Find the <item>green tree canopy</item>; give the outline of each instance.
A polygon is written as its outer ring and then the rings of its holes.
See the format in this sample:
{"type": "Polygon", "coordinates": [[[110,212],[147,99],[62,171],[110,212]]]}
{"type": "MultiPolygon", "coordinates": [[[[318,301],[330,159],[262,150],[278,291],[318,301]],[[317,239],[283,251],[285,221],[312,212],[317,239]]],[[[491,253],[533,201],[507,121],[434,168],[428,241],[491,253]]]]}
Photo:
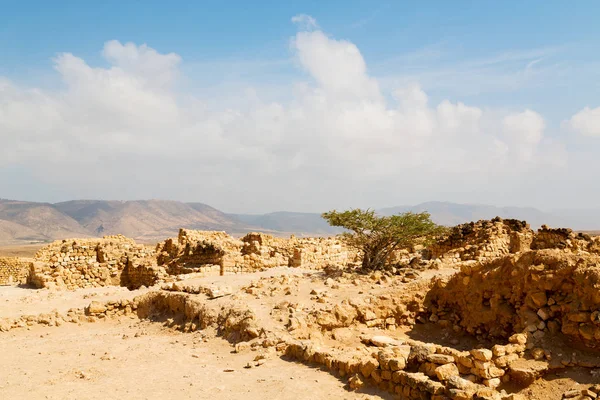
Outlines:
{"type": "Polygon", "coordinates": [[[391,254],[395,249],[408,248],[421,241],[425,241],[443,233],[445,228],[434,223],[430,218],[430,214],[426,212],[416,213],[409,212],[390,216],[379,216],[372,210],[354,209],[340,212],[335,210],[321,214],[323,218],[328,221],[330,225],[347,229],[342,235],[348,245],[361,251],[363,255],[362,269],[373,270],[385,269],[391,254]]]}

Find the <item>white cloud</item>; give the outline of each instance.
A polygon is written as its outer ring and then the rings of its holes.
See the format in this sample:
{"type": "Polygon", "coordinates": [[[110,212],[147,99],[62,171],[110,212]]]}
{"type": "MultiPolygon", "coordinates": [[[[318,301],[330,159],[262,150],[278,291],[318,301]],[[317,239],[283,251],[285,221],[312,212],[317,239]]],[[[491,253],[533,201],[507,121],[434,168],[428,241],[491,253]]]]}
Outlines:
{"type": "Polygon", "coordinates": [[[305,30],[311,30],[316,29],[319,27],[315,18],[309,15],[305,14],[299,14],[297,15],[296,15],[291,18],[291,22],[297,25],[300,29],[305,30]]]}
{"type": "Polygon", "coordinates": [[[535,112],[530,110],[525,111],[508,115],[503,120],[503,129],[506,140],[512,145],[519,158],[527,161],[532,159],[539,145],[542,140],[545,127],[545,123],[542,116],[535,112]]]}
{"type": "Polygon", "coordinates": [[[600,107],[593,109],[588,108],[590,107],[586,107],[571,117],[567,124],[572,130],[583,135],[588,136],[596,136],[600,137],[600,107]]]}
{"type": "Polygon", "coordinates": [[[377,98],[380,94],[377,82],[368,76],[365,62],[359,50],[354,44],[347,41],[331,39],[321,31],[305,32],[298,33],[292,42],[292,47],[295,51],[301,65],[317,82],[320,86],[330,94],[342,97],[351,96],[370,98],[377,98]]]}
{"type": "Polygon", "coordinates": [[[161,54],[144,44],[138,46],[130,42],[123,45],[118,40],[111,40],[105,44],[103,51],[103,55],[108,62],[126,72],[145,79],[146,84],[156,85],[160,87],[170,84],[176,78],[177,68],[181,61],[181,57],[175,53],[161,54]]]}
{"type": "Polygon", "coordinates": [[[0,83],[0,166],[24,165],[42,181],[89,198],[169,198],[203,201],[231,211],[262,211],[278,209],[321,210],[331,207],[374,206],[438,198],[468,184],[471,189],[494,196],[497,185],[510,185],[515,179],[523,179],[521,172],[549,164],[547,148],[559,155],[562,145],[556,142],[546,147],[544,118],[532,111],[504,113],[448,100],[432,106],[426,93],[416,82],[395,90],[390,101],[368,69],[360,50],[351,42],[334,39],[316,29],[316,21],[307,15],[293,18],[312,30],[301,30],[292,40],[292,49],[300,67],[310,75],[310,82],[298,82],[285,100],[269,101],[262,98],[260,85],[244,93],[229,93],[241,100],[231,103],[204,98],[202,93],[178,92],[172,88],[180,75],[181,56],[160,53],[146,45],[124,44],[114,40],[106,43],[102,54],[111,65],[106,68],[91,67],[86,61],[67,52],[55,57],[55,67],[65,85],[64,91],[52,92],[24,89],[7,82],[0,83]]]}

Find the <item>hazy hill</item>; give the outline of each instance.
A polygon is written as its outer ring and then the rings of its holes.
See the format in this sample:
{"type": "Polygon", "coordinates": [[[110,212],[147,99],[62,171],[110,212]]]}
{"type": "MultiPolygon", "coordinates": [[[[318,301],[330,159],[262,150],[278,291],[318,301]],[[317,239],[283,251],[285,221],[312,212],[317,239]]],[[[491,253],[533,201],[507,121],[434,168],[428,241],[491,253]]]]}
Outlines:
{"type": "Polygon", "coordinates": [[[264,229],[289,233],[313,235],[335,235],[343,230],[330,226],[327,222],[321,218],[320,214],[314,213],[280,212],[275,212],[261,215],[249,214],[231,214],[231,216],[245,223],[264,229]]]}
{"type": "Polygon", "coordinates": [[[37,242],[41,242],[49,240],[47,237],[41,234],[30,228],[10,221],[4,220],[0,220],[0,243],[9,243],[22,241],[37,242]]]}
{"type": "Polygon", "coordinates": [[[225,230],[231,233],[252,230],[252,228],[207,205],[199,203],[186,203],[174,201],[152,200],[128,201],[108,201],[85,200],[81,201],[71,201],[55,204],[56,208],[75,219],[87,230],[97,235],[119,234],[140,239],[159,239],[175,235],[181,227],[206,230],[225,230]]]}
{"type": "Polygon", "coordinates": [[[2,223],[4,232],[11,232],[12,238],[19,238],[23,237],[27,240],[50,240],[60,237],[69,237],[88,236],[89,232],[79,224],[76,220],[56,209],[53,204],[6,200],[0,200],[0,220],[7,221],[13,224],[2,223]]]}
{"type": "Polygon", "coordinates": [[[553,210],[551,214],[558,216],[563,221],[568,221],[564,226],[574,227],[579,230],[583,230],[596,231],[600,230],[600,207],[595,209],[583,209],[579,210],[571,209],[553,210]]]}
{"type": "MultiPolygon", "coordinates": [[[[180,227],[207,230],[223,230],[234,235],[242,235],[250,231],[261,231],[277,235],[330,236],[342,231],[331,227],[316,213],[278,212],[257,215],[245,214],[226,214],[204,203],[187,203],[175,201],[151,200],[127,201],[77,200],[53,204],[6,200],[0,200],[0,243],[47,241],[64,238],[98,236],[120,233],[144,242],[158,241],[177,234],[180,227]]],[[[564,210],[548,213],[532,208],[509,207],[441,202],[428,202],[412,206],[402,206],[379,209],[378,213],[388,215],[408,211],[418,212],[429,211],[436,222],[448,226],[475,220],[492,218],[497,216],[527,220],[534,229],[543,224],[555,227],[570,227],[577,230],[600,230],[600,210],[564,210]]]]}
{"type": "Polygon", "coordinates": [[[532,228],[537,228],[544,224],[557,227],[567,226],[577,229],[581,229],[569,223],[575,222],[556,215],[543,212],[537,209],[529,207],[499,207],[487,205],[471,204],[461,204],[446,202],[427,202],[412,206],[400,206],[380,209],[378,212],[384,215],[390,215],[407,211],[418,212],[428,211],[431,215],[433,221],[439,224],[450,226],[456,225],[462,223],[484,219],[489,219],[499,216],[503,218],[508,218],[524,220],[531,224],[532,228]]]}

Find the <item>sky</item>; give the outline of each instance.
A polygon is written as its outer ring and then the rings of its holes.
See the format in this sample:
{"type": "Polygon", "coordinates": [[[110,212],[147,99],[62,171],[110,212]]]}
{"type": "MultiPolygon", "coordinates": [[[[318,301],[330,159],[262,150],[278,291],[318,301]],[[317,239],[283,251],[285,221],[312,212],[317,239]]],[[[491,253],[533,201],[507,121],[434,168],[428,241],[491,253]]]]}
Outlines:
{"type": "Polygon", "coordinates": [[[436,201],[536,207],[544,210],[594,208],[600,195],[600,24],[599,1],[469,1],[435,2],[403,1],[126,1],[0,1],[0,198],[53,202],[75,199],[164,199],[203,202],[228,212],[257,213],[282,210],[312,212],[353,207],[376,208],[436,201]]]}

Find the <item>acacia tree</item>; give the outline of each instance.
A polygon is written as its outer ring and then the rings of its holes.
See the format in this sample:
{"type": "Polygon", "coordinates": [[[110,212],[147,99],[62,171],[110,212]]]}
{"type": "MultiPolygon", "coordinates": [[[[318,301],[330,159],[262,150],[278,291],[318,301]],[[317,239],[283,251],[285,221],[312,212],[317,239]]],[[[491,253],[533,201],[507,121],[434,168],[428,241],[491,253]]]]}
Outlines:
{"type": "Polygon", "coordinates": [[[396,249],[407,248],[419,242],[424,242],[444,232],[445,228],[432,222],[428,212],[416,213],[408,212],[391,216],[377,216],[373,210],[352,209],[340,212],[335,210],[321,214],[323,218],[332,226],[345,228],[348,232],[341,233],[348,245],[357,249],[363,253],[362,267],[366,270],[380,270],[386,267],[391,253],[396,249]]]}

